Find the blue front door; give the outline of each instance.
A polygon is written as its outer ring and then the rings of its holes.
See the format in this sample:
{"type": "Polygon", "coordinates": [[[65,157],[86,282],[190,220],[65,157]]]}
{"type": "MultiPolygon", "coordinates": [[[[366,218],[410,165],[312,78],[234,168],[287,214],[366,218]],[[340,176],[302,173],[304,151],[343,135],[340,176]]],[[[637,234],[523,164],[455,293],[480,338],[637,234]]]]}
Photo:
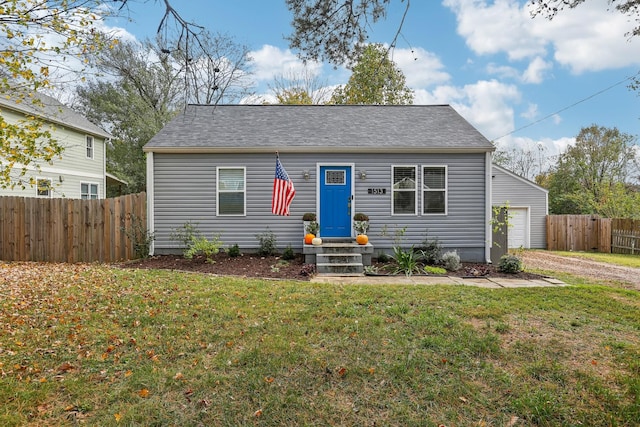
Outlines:
{"type": "Polygon", "coordinates": [[[353,201],[352,192],[352,171],[351,166],[320,166],[320,215],[319,220],[321,237],[351,237],[351,210],[353,201]]]}

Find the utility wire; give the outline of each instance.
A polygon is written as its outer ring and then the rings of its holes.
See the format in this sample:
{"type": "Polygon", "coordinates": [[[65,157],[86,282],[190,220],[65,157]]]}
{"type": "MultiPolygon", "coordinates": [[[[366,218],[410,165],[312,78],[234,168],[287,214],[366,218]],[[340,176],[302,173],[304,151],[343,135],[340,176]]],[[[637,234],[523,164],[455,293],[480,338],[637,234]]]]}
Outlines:
{"type": "Polygon", "coordinates": [[[640,71],[632,76],[628,77],[609,86],[587,97],[575,102],[568,106],[547,115],[535,121],[523,126],[492,140],[492,141],[496,141],[527,128],[546,120],[558,114],[576,106],[601,94],[609,90],[626,82],[635,78],[640,75],[640,71]]]}

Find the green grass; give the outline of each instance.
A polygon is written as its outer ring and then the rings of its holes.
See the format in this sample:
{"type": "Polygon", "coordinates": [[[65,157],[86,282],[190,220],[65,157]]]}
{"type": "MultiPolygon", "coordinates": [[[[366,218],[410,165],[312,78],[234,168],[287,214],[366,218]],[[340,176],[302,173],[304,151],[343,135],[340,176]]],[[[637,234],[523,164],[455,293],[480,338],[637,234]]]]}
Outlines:
{"type": "Polygon", "coordinates": [[[583,258],[595,261],[609,263],[622,266],[640,268],[640,251],[637,255],[621,254],[612,254],[602,253],[582,252],[560,251],[549,252],[561,256],[567,256],[577,258],[583,258]]]}
{"type": "Polygon", "coordinates": [[[504,426],[517,418],[516,426],[636,425],[640,415],[640,292],[585,283],[560,288],[486,289],[462,286],[346,286],[279,281],[233,279],[162,271],[128,271],[96,266],[1,264],[0,313],[3,328],[0,337],[0,425],[222,425],[415,425],[504,426]]]}

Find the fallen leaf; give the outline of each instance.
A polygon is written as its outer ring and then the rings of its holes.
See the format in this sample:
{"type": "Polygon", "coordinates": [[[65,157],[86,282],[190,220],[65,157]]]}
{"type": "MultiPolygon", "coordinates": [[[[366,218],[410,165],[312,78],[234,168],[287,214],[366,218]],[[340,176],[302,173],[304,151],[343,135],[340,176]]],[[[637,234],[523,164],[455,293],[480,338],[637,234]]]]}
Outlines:
{"type": "Polygon", "coordinates": [[[344,376],[345,376],[347,371],[346,368],[342,367],[341,367],[338,372],[339,376],[343,377],[344,376]]]}
{"type": "Polygon", "coordinates": [[[143,398],[144,398],[148,397],[150,393],[148,389],[144,388],[138,391],[138,395],[143,398]]]}
{"type": "Polygon", "coordinates": [[[272,377],[266,377],[264,378],[265,382],[269,383],[273,383],[274,382],[274,378],[272,377]]]}
{"type": "Polygon", "coordinates": [[[459,399],[461,401],[464,403],[468,403],[468,399],[462,396],[460,396],[459,399]]]}
{"type": "Polygon", "coordinates": [[[255,410],[254,415],[256,417],[260,417],[262,414],[263,413],[261,409],[260,409],[256,411],[255,410]]]}
{"type": "Polygon", "coordinates": [[[506,427],[512,427],[519,421],[519,417],[517,416],[512,416],[509,421],[505,426],[506,427]]]}
{"type": "Polygon", "coordinates": [[[116,421],[117,422],[118,422],[122,419],[122,415],[120,413],[116,413],[115,415],[114,413],[114,417],[116,421]]]}
{"type": "Polygon", "coordinates": [[[184,375],[180,372],[179,372],[174,375],[174,380],[179,380],[184,378],[184,375]]]}
{"type": "Polygon", "coordinates": [[[66,373],[76,368],[68,362],[64,362],[57,368],[57,372],[60,373],[66,373]]]}

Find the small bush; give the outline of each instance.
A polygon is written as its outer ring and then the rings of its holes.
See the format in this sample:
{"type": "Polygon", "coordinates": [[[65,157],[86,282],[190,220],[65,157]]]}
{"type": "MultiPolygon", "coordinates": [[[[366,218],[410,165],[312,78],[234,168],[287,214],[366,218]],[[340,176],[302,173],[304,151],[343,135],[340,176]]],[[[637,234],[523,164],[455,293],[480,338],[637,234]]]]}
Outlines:
{"type": "Polygon", "coordinates": [[[377,256],[377,261],[380,263],[385,263],[389,262],[390,258],[386,253],[382,252],[380,252],[377,256]]]}
{"type": "Polygon", "coordinates": [[[314,264],[304,264],[301,269],[300,274],[302,276],[308,277],[313,275],[315,273],[316,269],[316,265],[314,264]]]}
{"type": "Polygon", "coordinates": [[[514,274],[519,272],[523,270],[523,267],[521,259],[515,255],[507,254],[508,255],[503,255],[500,259],[498,266],[498,271],[505,273],[514,274]]]}
{"type": "Polygon", "coordinates": [[[445,268],[434,266],[430,266],[428,265],[424,267],[424,271],[426,274],[443,275],[447,273],[447,271],[445,268]]]}
{"type": "Polygon", "coordinates": [[[127,229],[124,226],[122,229],[133,244],[134,252],[137,258],[145,258],[149,257],[151,244],[155,239],[155,234],[150,232],[146,227],[146,224],[139,217],[132,215],[131,227],[127,229]]]}
{"type": "Polygon", "coordinates": [[[425,238],[425,239],[419,249],[424,263],[430,265],[436,265],[441,263],[442,246],[438,239],[431,239],[425,238]]]}
{"type": "Polygon", "coordinates": [[[294,252],[291,246],[290,245],[283,251],[282,258],[284,260],[292,260],[296,257],[295,256],[294,252]]]}
{"type": "Polygon", "coordinates": [[[188,248],[193,240],[203,237],[198,228],[199,223],[187,221],[180,227],[173,228],[170,234],[169,238],[182,244],[182,247],[188,248]]]}
{"type": "Polygon", "coordinates": [[[276,238],[274,233],[268,229],[266,231],[255,236],[259,242],[258,254],[262,256],[270,256],[275,254],[277,250],[276,245],[276,238]]]}
{"type": "Polygon", "coordinates": [[[214,236],[214,238],[210,241],[204,237],[194,237],[189,246],[184,252],[184,257],[191,260],[194,256],[203,255],[208,263],[212,263],[216,262],[211,258],[218,253],[223,244],[219,237],[220,236],[214,236]]]}
{"type": "Polygon", "coordinates": [[[229,257],[237,257],[241,255],[241,252],[239,248],[238,244],[234,244],[234,245],[230,247],[227,249],[227,253],[229,257]]]}
{"type": "Polygon", "coordinates": [[[448,251],[443,254],[441,258],[441,262],[445,269],[449,271],[456,271],[461,268],[460,257],[456,251],[448,251]]]}

